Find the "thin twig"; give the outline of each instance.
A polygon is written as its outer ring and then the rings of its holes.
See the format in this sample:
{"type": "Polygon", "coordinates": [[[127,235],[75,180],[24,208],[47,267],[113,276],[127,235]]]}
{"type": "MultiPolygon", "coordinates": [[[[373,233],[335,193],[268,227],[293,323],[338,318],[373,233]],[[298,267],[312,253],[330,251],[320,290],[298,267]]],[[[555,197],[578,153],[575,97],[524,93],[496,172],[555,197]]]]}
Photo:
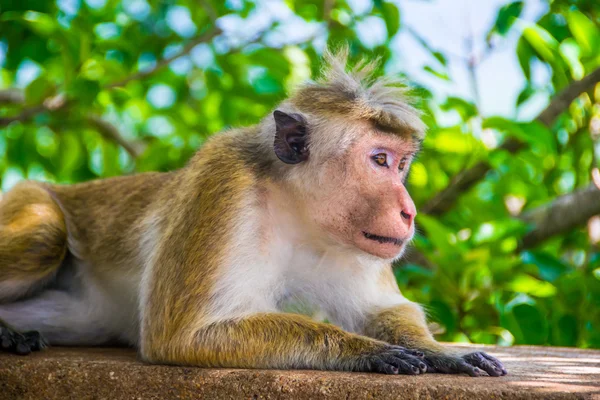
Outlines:
{"type": "Polygon", "coordinates": [[[203,34],[202,34],[195,39],[191,41],[178,53],[157,62],[153,68],[133,74],[120,81],[106,85],[105,88],[110,89],[124,86],[128,83],[135,80],[146,78],[154,74],[170,64],[170,63],[179,58],[189,54],[192,50],[195,47],[199,44],[207,42],[211,40],[216,36],[221,33],[220,29],[213,27],[203,34]]]}
{"type": "MultiPolygon", "coordinates": [[[[484,178],[487,173],[492,168],[488,161],[481,161],[471,167],[464,170],[453,178],[450,184],[443,190],[437,194],[420,209],[426,213],[432,215],[439,215],[451,209],[461,194],[468,190],[484,178]]],[[[579,81],[574,81],[567,87],[551,100],[550,104],[540,113],[536,119],[539,122],[550,128],[559,115],[566,110],[574,99],[584,92],[594,87],[600,80],[600,67],[579,81]]],[[[524,143],[511,137],[507,139],[499,149],[507,151],[511,153],[515,153],[525,147],[524,143]]]]}
{"type": "Polygon", "coordinates": [[[46,110],[46,107],[43,105],[37,105],[25,109],[21,111],[18,115],[10,117],[0,117],[0,127],[6,126],[13,122],[20,121],[20,122],[25,121],[46,110]]]}
{"type": "Polygon", "coordinates": [[[328,26],[331,18],[331,15],[330,15],[334,5],[335,0],[324,0],[323,7],[323,20],[327,22],[328,26]]]}
{"type": "MultiPolygon", "coordinates": [[[[173,61],[189,53],[196,45],[210,40],[221,32],[219,28],[211,28],[190,42],[178,53],[172,56],[159,61],[154,67],[149,70],[137,72],[118,82],[106,85],[104,89],[111,89],[123,86],[131,81],[148,77],[154,74],[171,63],[173,61]]],[[[40,113],[47,111],[56,111],[65,108],[73,100],[66,100],[63,93],[46,99],[40,104],[23,109],[18,115],[9,117],[0,117],[0,127],[6,126],[13,122],[23,122],[31,118],[40,113]]],[[[9,95],[8,91],[3,91],[5,98],[19,99],[19,95],[12,92],[9,95]]]]}
{"type": "Polygon", "coordinates": [[[204,10],[211,21],[213,26],[215,26],[215,23],[218,18],[218,14],[216,10],[209,0],[201,0],[199,1],[204,10]]]}
{"type": "Polygon", "coordinates": [[[4,90],[0,90],[0,105],[5,104],[22,104],[25,102],[25,98],[24,94],[21,90],[15,89],[8,89],[4,90]]]}
{"type": "Polygon", "coordinates": [[[130,142],[123,138],[118,129],[114,125],[98,116],[93,114],[89,114],[86,119],[102,136],[111,141],[116,143],[125,149],[130,154],[132,158],[136,159],[143,153],[144,149],[141,144],[130,142]]]}

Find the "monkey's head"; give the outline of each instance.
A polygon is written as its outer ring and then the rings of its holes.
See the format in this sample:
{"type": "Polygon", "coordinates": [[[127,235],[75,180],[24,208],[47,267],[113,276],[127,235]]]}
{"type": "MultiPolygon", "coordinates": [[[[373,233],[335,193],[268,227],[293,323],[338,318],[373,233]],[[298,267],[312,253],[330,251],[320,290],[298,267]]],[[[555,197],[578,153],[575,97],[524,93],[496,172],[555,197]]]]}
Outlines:
{"type": "Polygon", "coordinates": [[[368,80],[373,65],[363,63],[349,73],[345,71],[346,55],[327,55],[328,67],[320,81],[305,85],[273,114],[274,132],[273,149],[288,187],[297,201],[298,213],[321,240],[329,241],[384,259],[398,258],[414,235],[415,206],[405,186],[405,182],[412,160],[419,149],[425,129],[419,113],[407,102],[406,87],[399,82],[387,79],[368,80]]]}

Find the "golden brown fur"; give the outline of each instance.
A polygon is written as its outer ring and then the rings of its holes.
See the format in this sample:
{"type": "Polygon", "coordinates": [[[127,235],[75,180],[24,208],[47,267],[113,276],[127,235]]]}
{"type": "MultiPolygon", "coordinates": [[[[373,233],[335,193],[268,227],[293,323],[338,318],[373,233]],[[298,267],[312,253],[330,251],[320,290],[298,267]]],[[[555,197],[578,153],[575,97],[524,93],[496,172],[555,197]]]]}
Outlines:
{"type": "MultiPolygon", "coordinates": [[[[212,137],[183,169],[169,173],[150,173],[65,186],[26,182],[14,188],[0,204],[0,316],[19,330],[40,330],[52,344],[99,344],[116,340],[138,346],[142,358],[148,362],[218,367],[276,368],[307,368],[417,374],[429,371],[499,375],[506,373],[498,361],[480,352],[462,356],[448,354],[429,334],[422,308],[402,297],[391,271],[390,261],[400,256],[413,235],[416,210],[403,181],[425,130],[418,113],[407,101],[404,87],[391,80],[369,78],[370,65],[363,64],[353,73],[345,73],[346,55],[329,57],[323,79],[306,85],[256,127],[232,130],[212,137]],[[299,298],[322,308],[337,326],[282,312],[284,302],[299,298]]],[[[0,342],[21,353],[36,347],[31,334],[21,335],[0,320],[0,342]]]]}
{"type": "Polygon", "coordinates": [[[61,212],[46,190],[35,184],[26,182],[18,185],[9,193],[5,195],[0,203],[0,282],[12,282],[11,287],[0,286],[0,301],[14,300],[32,291],[32,286],[41,284],[53,276],[61,264],[67,250],[65,223],[61,212]]]}

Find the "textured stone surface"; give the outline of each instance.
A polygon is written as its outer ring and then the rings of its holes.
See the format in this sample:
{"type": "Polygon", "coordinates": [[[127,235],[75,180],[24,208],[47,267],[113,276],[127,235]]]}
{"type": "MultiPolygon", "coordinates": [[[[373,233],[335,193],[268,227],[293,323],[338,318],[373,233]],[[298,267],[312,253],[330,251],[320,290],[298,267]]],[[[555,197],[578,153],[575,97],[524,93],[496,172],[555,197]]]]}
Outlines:
{"type": "Polygon", "coordinates": [[[509,376],[498,378],[475,378],[435,374],[416,376],[389,376],[369,374],[311,371],[204,369],[183,367],[145,365],[137,360],[134,351],[127,349],[97,348],[93,349],[75,348],[54,348],[24,357],[0,354],[0,399],[182,399],[186,398],[229,399],[247,398],[254,399],[365,399],[534,399],[600,398],[600,351],[559,348],[527,347],[500,348],[488,346],[485,350],[500,358],[509,370],[509,376]]]}

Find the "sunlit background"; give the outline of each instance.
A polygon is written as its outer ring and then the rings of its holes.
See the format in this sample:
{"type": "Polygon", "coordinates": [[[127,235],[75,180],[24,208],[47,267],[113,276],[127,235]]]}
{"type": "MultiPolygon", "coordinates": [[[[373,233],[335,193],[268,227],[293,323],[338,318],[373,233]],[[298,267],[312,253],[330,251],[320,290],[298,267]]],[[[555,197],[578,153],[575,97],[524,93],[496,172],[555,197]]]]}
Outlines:
{"type": "Polygon", "coordinates": [[[151,1],[141,0],[0,0],[0,187],[4,193],[23,178],[67,183],[153,170],[164,171],[181,167],[209,136],[227,128],[256,123],[301,82],[317,77],[324,48],[349,44],[353,60],[365,57],[381,59],[380,74],[403,75],[415,95],[429,129],[422,153],[412,167],[409,188],[420,211],[416,221],[420,232],[409,255],[394,268],[400,287],[407,296],[426,305],[439,338],[448,341],[600,347],[600,162],[600,3],[593,0],[430,0],[305,0],[297,1],[193,0],[151,1]]]}

